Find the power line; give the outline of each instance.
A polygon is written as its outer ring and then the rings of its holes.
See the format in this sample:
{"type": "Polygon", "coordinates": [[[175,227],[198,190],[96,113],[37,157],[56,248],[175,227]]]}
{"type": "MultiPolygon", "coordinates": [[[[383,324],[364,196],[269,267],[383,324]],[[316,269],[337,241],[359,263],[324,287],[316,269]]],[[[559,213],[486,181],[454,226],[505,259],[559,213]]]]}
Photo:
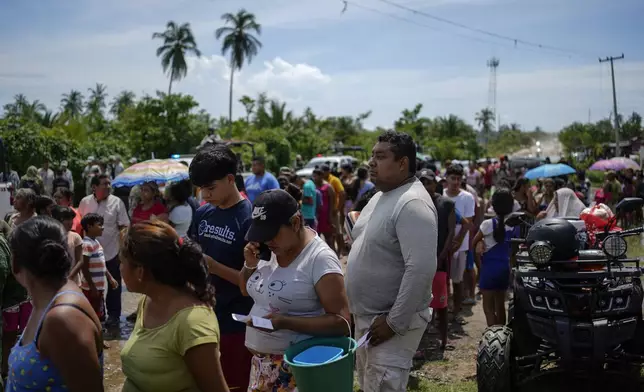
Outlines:
{"type": "MultiPolygon", "coordinates": [[[[345,3],[357,8],[365,10],[384,16],[404,22],[429,29],[437,32],[450,34],[466,39],[482,43],[514,48],[515,49],[527,50],[533,52],[538,52],[540,51],[530,47],[518,47],[515,45],[510,46],[504,42],[495,41],[488,39],[476,37],[452,31],[441,29],[435,26],[419,22],[418,21],[387,12],[358,3],[348,0],[342,0],[342,3],[345,3]]],[[[566,56],[570,58],[570,54],[559,52],[555,52],[551,54],[566,56]]],[[[347,11],[343,8],[344,12],[340,12],[343,14],[347,11]]]]}
{"type": "Polygon", "coordinates": [[[508,36],[473,27],[428,13],[399,4],[390,0],[378,0],[378,1],[403,10],[440,22],[464,29],[499,39],[512,42],[516,46],[520,44],[527,46],[564,53],[569,55],[586,56],[590,56],[590,54],[585,53],[574,50],[529,41],[518,38],[508,36]]]}

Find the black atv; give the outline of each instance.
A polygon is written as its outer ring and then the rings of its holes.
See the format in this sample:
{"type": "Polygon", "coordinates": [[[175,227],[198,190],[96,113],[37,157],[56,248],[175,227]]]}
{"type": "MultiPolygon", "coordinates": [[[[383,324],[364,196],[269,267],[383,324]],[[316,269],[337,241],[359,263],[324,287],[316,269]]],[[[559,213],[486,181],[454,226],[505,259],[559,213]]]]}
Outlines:
{"type": "Polygon", "coordinates": [[[509,305],[508,324],[504,326],[493,326],[486,329],[480,342],[477,355],[477,379],[479,392],[508,392],[535,378],[554,372],[580,372],[587,375],[602,371],[615,371],[638,376],[644,362],[644,323],[642,319],[643,293],[639,260],[626,258],[627,244],[624,237],[644,232],[643,227],[609,235],[602,240],[602,250],[580,250],[576,228],[568,220],[555,218],[541,221],[532,226],[517,255],[513,283],[513,297],[509,305]]]}

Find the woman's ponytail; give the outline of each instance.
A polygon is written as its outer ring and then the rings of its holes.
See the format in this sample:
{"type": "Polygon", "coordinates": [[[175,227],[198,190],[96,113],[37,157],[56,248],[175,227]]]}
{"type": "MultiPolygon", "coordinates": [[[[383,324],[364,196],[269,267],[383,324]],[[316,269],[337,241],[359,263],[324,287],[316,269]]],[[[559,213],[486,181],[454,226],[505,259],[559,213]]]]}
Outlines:
{"type": "Polygon", "coordinates": [[[195,242],[187,238],[181,238],[178,255],[179,259],[179,264],[182,269],[182,274],[185,279],[187,287],[194,293],[197,298],[213,307],[215,306],[215,289],[210,280],[208,268],[206,261],[203,256],[201,249],[195,242]]]}
{"type": "Polygon", "coordinates": [[[505,240],[505,217],[512,212],[514,205],[514,199],[509,189],[505,188],[501,188],[496,190],[492,197],[492,206],[497,216],[497,225],[493,233],[494,240],[498,243],[503,243],[505,240]]]}
{"type": "Polygon", "coordinates": [[[497,215],[498,220],[496,228],[494,229],[493,236],[496,242],[499,243],[503,243],[505,240],[505,226],[504,222],[505,220],[505,216],[503,215],[497,215]]]}
{"type": "Polygon", "coordinates": [[[211,306],[215,306],[215,289],[211,282],[206,262],[198,244],[187,238],[178,237],[176,231],[166,223],[156,220],[142,222],[132,225],[125,233],[121,250],[121,256],[126,258],[135,264],[142,266],[147,269],[158,283],[183,290],[189,290],[195,297],[211,306]]]}

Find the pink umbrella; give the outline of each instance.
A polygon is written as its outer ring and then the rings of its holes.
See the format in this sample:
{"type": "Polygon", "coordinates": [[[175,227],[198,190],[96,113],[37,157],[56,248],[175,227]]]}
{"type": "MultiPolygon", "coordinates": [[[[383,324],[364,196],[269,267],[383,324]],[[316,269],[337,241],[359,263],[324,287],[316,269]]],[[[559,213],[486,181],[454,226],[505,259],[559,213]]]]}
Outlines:
{"type": "Polygon", "coordinates": [[[628,158],[622,157],[616,157],[611,159],[605,160],[601,160],[593,164],[588,170],[596,170],[601,171],[612,170],[617,171],[627,169],[640,170],[640,165],[636,162],[628,158]]]}

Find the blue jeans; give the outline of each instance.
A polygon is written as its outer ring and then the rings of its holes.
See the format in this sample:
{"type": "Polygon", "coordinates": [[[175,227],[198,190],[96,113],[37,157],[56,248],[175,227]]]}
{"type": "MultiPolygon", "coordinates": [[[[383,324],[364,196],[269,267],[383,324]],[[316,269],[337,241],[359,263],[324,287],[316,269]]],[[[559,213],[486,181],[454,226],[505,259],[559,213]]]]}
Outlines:
{"type": "Polygon", "coordinates": [[[115,289],[112,288],[108,281],[108,289],[106,297],[106,306],[108,317],[108,319],[120,319],[122,302],[121,303],[122,281],[120,270],[120,261],[118,256],[110,260],[106,261],[106,265],[107,269],[115,280],[119,282],[119,286],[115,289]]]}

